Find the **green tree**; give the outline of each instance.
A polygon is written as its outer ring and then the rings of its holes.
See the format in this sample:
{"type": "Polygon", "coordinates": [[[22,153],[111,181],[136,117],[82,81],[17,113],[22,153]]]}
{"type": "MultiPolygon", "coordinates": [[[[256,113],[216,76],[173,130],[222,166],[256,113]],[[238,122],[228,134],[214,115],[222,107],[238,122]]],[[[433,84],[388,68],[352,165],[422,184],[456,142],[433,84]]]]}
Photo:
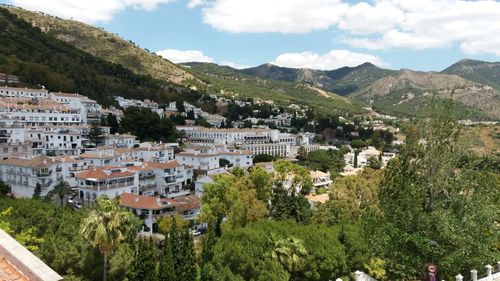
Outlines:
{"type": "Polygon", "coordinates": [[[158,273],[156,269],[156,247],[152,238],[141,238],[137,241],[137,245],[135,253],[134,260],[132,267],[133,269],[131,281],[158,281],[158,273]]]}
{"type": "Polygon", "coordinates": [[[343,155],[332,150],[328,151],[324,150],[318,150],[309,153],[305,156],[301,164],[313,170],[319,170],[325,172],[333,171],[340,172],[342,171],[345,165],[344,158],[343,160],[343,155]]]}
{"type": "Polygon", "coordinates": [[[238,171],[239,177],[232,174],[226,174],[218,175],[214,178],[214,182],[205,185],[202,200],[201,213],[198,220],[217,225],[216,229],[220,228],[220,223],[227,217],[229,225],[234,227],[239,226],[244,226],[249,222],[257,220],[266,216],[267,212],[265,203],[257,198],[257,192],[252,183],[247,176],[242,175],[238,171]]]}
{"type": "Polygon", "coordinates": [[[6,232],[10,235],[14,236],[15,240],[25,247],[31,251],[36,251],[39,249],[39,245],[44,242],[43,238],[36,237],[38,231],[36,227],[32,226],[25,229],[17,233],[13,229],[10,222],[8,220],[12,213],[13,209],[11,206],[0,213],[0,228],[6,232]]]}
{"type": "Polygon", "coordinates": [[[380,170],[364,169],[360,174],[356,175],[337,178],[332,186],[329,190],[329,201],[316,207],[316,209],[311,219],[312,223],[322,223],[330,226],[339,223],[343,223],[362,220],[366,216],[379,211],[379,200],[378,196],[379,190],[379,185],[384,174],[380,170]]]}
{"type": "Polygon", "coordinates": [[[103,139],[104,132],[102,128],[98,124],[94,123],[95,124],[92,124],[88,134],[88,138],[91,143],[96,147],[100,145],[103,139]]]}
{"type": "Polygon", "coordinates": [[[196,256],[194,246],[194,241],[192,236],[188,229],[181,232],[181,240],[184,245],[184,251],[182,257],[182,261],[180,269],[177,271],[182,274],[178,276],[178,281],[189,281],[196,280],[197,274],[196,256]]]}
{"type": "Polygon", "coordinates": [[[413,135],[421,137],[414,139],[410,138],[402,149],[400,157],[391,162],[386,169],[384,178],[380,185],[380,208],[383,214],[367,223],[366,230],[373,243],[387,261],[387,272],[390,280],[416,278],[425,264],[432,261],[438,264],[440,271],[439,279],[450,279],[459,272],[463,274],[471,268],[477,268],[491,260],[499,259],[498,243],[500,235],[496,218],[500,217],[500,211],[497,206],[500,199],[499,176],[489,171],[479,171],[460,163],[468,149],[461,144],[459,136],[460,128],[453,120],[451,103],[443,103],[434,101],[416,127],[419,132],[413,135]]]}
{"type": "Polygon", "coordinates": [[[263,167],[259,166],[255,166],[250,169],[249,179],[252,183],[254,188],[256,191],[257,198],[262,201],[266,202],[270,199],[272,183],[271,174],[266,171],[263,167]]]}
{"type": "Polygon", "coordinates": [[[61,181],[57,184],[56,184],[52,190],[48,192],[47,196],[46,197],[50,199],[57,195],[59,197],[60,203],[60,207],[63,208],[64,204],[64,200],[65,196],[69,194],[71,191],[72,190],[70,185],[66,182],[65,181],[61,181]]]}
{"type": "Polygon", "coordinates": [[[11,192],[11,187],[7,184],[0,180],[0,196],[4,196],[11,192]]]}
{"type": "Polygon", "coordinates": [[[110,134],[114,134],[118,132],[120,127],[119,123],[116,116],[114,114],[110,113],[109,112],[106,116],[106,122],[108,127],[109,125],[110,129],[110,134]]]}
{"type": "Polygon", "coordinates": [[[374,169],[380,169],[382,166],[382,162],[376,156],[372,156],[368,158],[367,163],[367,167],[374,169]]]}
{"type": "Polygon", "coordinates": [[[176,227],[179,229],[183,229],[188,228],[189,224],[189,222],[182,217],[182,216],[177,213],[176,213],[172,216],[166,215],[161,218],[157,221],[158,227],[159,232],[162,234],[167,235],[171,232],[171,228],[174,220],[176,221],[176,227]]]}
{"type": "Polygon", "coordinates": [[[87,218],[82,221],[80,232],[83,238],[89,242],[94,247],[99,249],[104,258],[103,267],[103,280],[106,281],[107,277],[107,262],[108,256],[118,244],[124,240],[127,236],[128,232],[132,231],[135,226],[137,226],[137,219],[129,212],[121,209],[116,201],[112,201],[106,197],[98,197],[94,207],[90,212],[87,218]]]}
{"type": "Polygon", "coordinates": [[[219,166],[222,167],[231,167],[232,165],[229,160],[220,158],[219,161],[219,166]]]}
{"type": "Polygon", "coordinates": [[[258,154],[253,157],[253,163],[268,162],[272,162],[276,160],[276,157],[268,154],[258,154]]]}
{"type": "Polygon", "coordinates": [[[312,187],[312,180],[309,171],[305,168],[297,164],[293,163],[289,161],[279,160],[275,165],[275,172],[276,170],[275,178],[275,186],[282,185],[286,183],[289,185],[288,189],[299,191],[303,194],[307,194],[311,191],[312,187]]]}
{"type": "Polygon", "coordinates": [[[208,280],[207,275],[207,269],[204,267],[212,261],[214,252],[214,247],[218,239],[216,234],[215,225],[213,224],[208,225],[208,230],[207,234],[202,237],[201,242],[201,247],[202,247],[200,260],[201,276],[202,281],[208,280]]]}
{"type": "Polygon", "coordinates": [[[356,149],[359,149],[367,146],[366,142],[365,142],[362,140],[356,139],[351,142],[351,146],[356,149]]]}
{"type": "Polygon", "coordinates": [[[269,208],[269,216],[276,220],[285,220],[294,219],[298,223],[307,223],[312,214],[308,200],[301,194],[296,194],[295,190],[289,191],[285,190],[282,186],[278,186],[273,189],[273,191],[269,208]]]}
{"type": "Polygon", "coordinates": [[[340,241],[340,231],[338,226],[328,227],[321,225],[303,225],[288,221],[259,220],[261,221],[251,223],[245,228],[226,229],[213,248],[213,258],[204,268],[205,280],[318,280],[334,280],[340,276],[344,276],[356,270],[347,267],[347,262],[344,247],[340,241]],[[276,253],[276,258],[272,258],[274,249],[276,253]],[[269,239],[273,237],[277,239],[269,239]]]}
{"type": "Polygon", "coordinates": [[[37,183],[35,187],[34,192],[32,198],[35,199],[41,199],[41,187],[40,183],[37,183]]]}
{"type": "Polygon", "coordinates": [[[160,257],[159,270],[159,280],[175,280],[176,278],[174,264],[174,259],[172,249],[172,243],[171,239],[167,236],[166,235],[165,242],[164,249],[163,249],[160,257]]]}
{"type": "Polygon", "coordinates": [[[171,119],[167,118],[162,119],[159,115],[148,108],[136,107],[129,107],[123,111],[124,115],[120,124],[121,125],[120,130],[121,133],[130,133],[138,137],[142,141],[150,140],[175,142],[177,139],[177,133],[174,124],[171,119]]]}
{"type": "Polygon", "coordinates": [[[307,261],[308,255],[307,250],[305,249],[303,241],[294,237],[281,238],[273,237],[271,243],[272,243],[271,256],[275,259],[279,261],[287,271],[293,274],[294,273],[302,271],[305,267],[307,261]]]}

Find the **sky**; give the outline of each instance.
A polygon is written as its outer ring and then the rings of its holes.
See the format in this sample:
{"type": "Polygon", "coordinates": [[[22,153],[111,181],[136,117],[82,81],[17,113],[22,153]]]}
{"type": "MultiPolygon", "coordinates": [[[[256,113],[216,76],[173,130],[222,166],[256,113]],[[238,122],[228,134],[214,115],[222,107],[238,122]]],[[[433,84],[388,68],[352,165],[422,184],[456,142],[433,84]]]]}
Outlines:
{"type": "Polygon", "coordinates": [[[366,0],[362,1],[344,0],[0,0],[0,2],[65,18],[70,18],[103,28],[177,63],[192,61],[212,62],[239,68],[251,67],[266,63],[289,67],[303,67],[327,70],[370,62],[380,67],[395,69],[406,68],[425,71],[439,71],[464,58],[492,61],[500,61],[500,1],[418,0],[366,0]]]}

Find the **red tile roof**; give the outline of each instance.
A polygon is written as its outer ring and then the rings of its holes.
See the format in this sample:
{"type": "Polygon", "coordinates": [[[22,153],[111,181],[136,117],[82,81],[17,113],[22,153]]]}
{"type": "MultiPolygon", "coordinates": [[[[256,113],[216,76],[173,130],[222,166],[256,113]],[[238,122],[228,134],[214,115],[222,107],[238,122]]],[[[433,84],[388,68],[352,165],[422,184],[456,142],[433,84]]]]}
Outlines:
{"type": "Polygon", "coordinates": [[[91,169],[89,170],[83,171],[76,174],[75,175],[76,178],[83,179],[91,179],[89,178],[96,179],[107,179],[116,178],[129,177],[134,175],[134,173],[129,171],[121,172],[114,172],[109,174],[99,169],[91,169]]]}

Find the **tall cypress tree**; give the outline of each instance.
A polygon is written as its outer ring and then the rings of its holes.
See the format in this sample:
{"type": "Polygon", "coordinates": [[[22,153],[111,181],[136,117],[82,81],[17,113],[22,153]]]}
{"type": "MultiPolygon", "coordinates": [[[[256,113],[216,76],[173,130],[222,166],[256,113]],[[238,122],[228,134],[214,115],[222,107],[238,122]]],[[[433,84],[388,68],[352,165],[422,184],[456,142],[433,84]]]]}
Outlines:
{"type": "Polygon", "coordinates": [[[181,274],[178,279],[180,281],[189,281],[196,280],[197,272],[196,259],[193,236],[190,233],[188,229],[182,231],[181,236],[182,242],[184,245],[184,250],[183,261],[181,265],[181,274]]]}
{"type": "Polygon", "coordinates": [[[182,274],[182,270],[183,258],[185,251],[184,247],[184,243],[182,243],[181,234],[177,228],[177,223],[175,217],[173,217],[172,224],[169,236],[171,241],[173,261],[175,273],[179,281],[182,274]]]}
{"type": "Polygon", "coordinates": [[[208,228],[208,234],[203,237],[201,241],[202,245],[201,259],[200,263],[201,271],[201,279],[202,281],[207,280],[209,280],[206,275],[206,270],[204,269],[205,265],[206,265],[212,261],[213,255],[213,248],[215,245],[217,241],[216,229],[217,225],[215,224],[210,224],[208,228]]]}
{"type": "Polygon", "coordinates": [[[145,239],[141,238],[138,241],[133,264],[133,271],[131,281],[158,281],[158,273],[156,269],[155,251],[155,247],[154,243],[152,239],[145,239]]]}
{"type": "Polygon", "coordinates": [[[167,237],[165,241],[165,245],[161,255],[159,269],[159,281],[169,281],[176,280],[176,279],[173,256],[172,247],[172,243],[171,239],[167,237]]]}

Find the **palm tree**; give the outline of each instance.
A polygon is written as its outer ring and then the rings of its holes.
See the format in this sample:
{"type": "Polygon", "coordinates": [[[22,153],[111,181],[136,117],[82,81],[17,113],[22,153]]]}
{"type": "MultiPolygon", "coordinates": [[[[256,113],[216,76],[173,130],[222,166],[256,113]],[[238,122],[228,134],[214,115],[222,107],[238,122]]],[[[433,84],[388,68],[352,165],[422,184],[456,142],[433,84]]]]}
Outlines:
{"type": "Polygon", "coordinates": [[[64,197],[72,191],[71,187],[68,183],[64,181],[60,181],[57,185],[55,185],[53,189],[47,194],[47,198],[51,198],[55,195],[58,195],[59,199],[60,197],[60,202],[61,208],[63,207],[64,197]]]}
{"type": "Polygon", "coordinates": [[[302,240],[292,237],[282,238],[278,239],[273,235],[271,238],[271,242],[273,245],[271,251],[271,257],[275,259],[280,262],[285,269],[289,272],[293,274],[299,272],[303,270],[305,266],[306,260],[308,256],[307,250],[305,248],[302,240]]]}
{"type": "Polygon", "coordinates": [[[103,280],[106,281],[107,275],[107,262],[108,256],[117,245],[126,238],[128,233],[134,227],[136,218],[129,212],[119,207],[117,202],[113,201],[106,197],[102,196],[97,198],[94,209],[89,213],[88,217],[83,220],[80,231],[81,235],[94,247],[98,247],[104,258],[103,280]]]}

